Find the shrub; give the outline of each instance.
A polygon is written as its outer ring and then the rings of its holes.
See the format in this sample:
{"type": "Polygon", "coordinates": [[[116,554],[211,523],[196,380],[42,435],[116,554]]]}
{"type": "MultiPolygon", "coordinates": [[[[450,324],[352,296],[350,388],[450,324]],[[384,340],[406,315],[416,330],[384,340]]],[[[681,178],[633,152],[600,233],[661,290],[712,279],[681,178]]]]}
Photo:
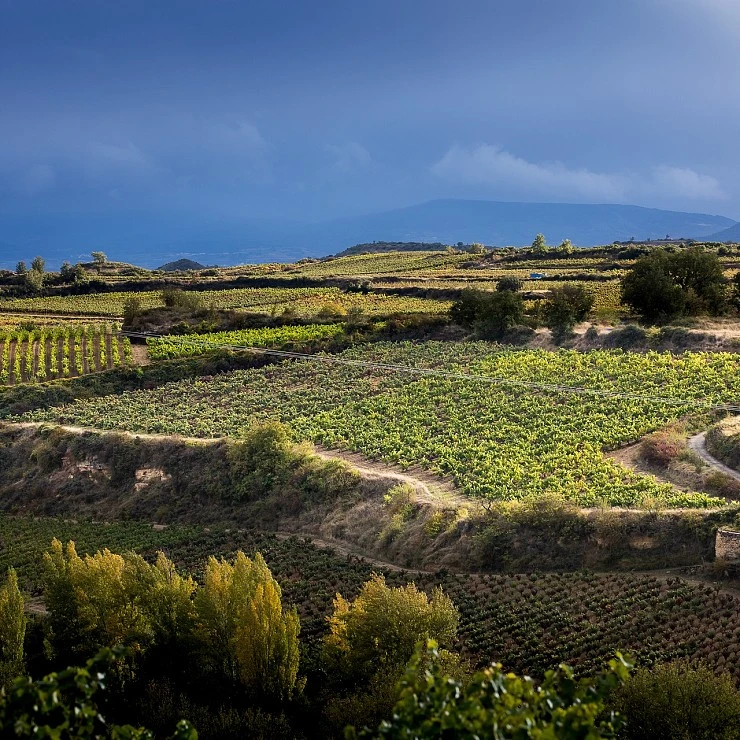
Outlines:
{"type": "MultiPolygon", "coordinates": [[[[564,740],[611,738],[622,723],[617,715],[603,711],[610,691],[621,684],[628,676],[629,665],[619,655],[609,663],[609,670],[594,679],[576,680],[570,667],[562,666],[556,671],[548,671],[542,683],[538,685],[532,679],[504,672],[499,664],[478,672],[465,681],[458,680],[446,671],[435,643],[431,641],[425,646],[419,645],[399,686],[400,696],[390,719],[382,722],[376,732],[364,731],[362,737],[395,738],[457,738],[468,740],[497,740],[505,738],[558,738],[564,740]]],[[[353,728],[349,728],[346,737],[358,737],[353,728]]]]}
{"type": "Polygon", "coordinates": [[[667,431],[658,431],[643,438],[640,447],[640,451],[641,455],[646,462],[661,468],[666,468],[674,460],[681,456],[686,447],[684,439],[675,432],[667,431]]]}
{"type": "Polygon", "coordinates": [[[695,667],[682,661],[639,670],[615,694],[613,705],[626,719],[626,739],[631,740],[654,740],[663,738],[675,740],[734,740],[740,736],[740,695],[729,675],[717,676],[705,666],[695,667]]]}
{"type": "Polygon", "coordinates": [[[191,292],[187,292],[178,288],[165,288],[162,292],[162,299],[166,307],[181,309],[194,312],[202,309],[202,299],[197,293],[191,292]]]}
{"type": "Polygon", "coordinates": [[[570,333],[577,323],[584,320],[593,307],[594,301],[593,294],[580,285],[564,285],[563,287],[552,290],[550,298],[546,301],[543,309],[545,324],[552,332],[555,337],[562,337],[570,333]]]}
{"type": "Polygon", "coordinates": [[[522,289],[523,283],[520,279],[513,277],[503,277],[496,283],[496,290],[501,291],[518,292],[522,289]]]}
{"type": "MultiPolygon", "coordinates": [[[[106,649],[100,652],[83,667],[71,667],[57,673],[52,673],[37,681],[25,677],[16,679],[7,691],[0,693],[0,727],[4,730],[3,737],[11,736],[41,738],[76,738],[81,740],[106,737],[115,740],[154,740],[155,734],[146,729],[107,723],[95,700],[105,690],[106,672],[119,654],[106,649]]],[[[198,734],[188,722],[180,721],[173,734],[169,736],[172,740],[197,740],[198,734]]]]}
{"type": "Polygon", "coordinates": [[[506,332],[522,322],[524,314],[524,304],[522,298],[519,294],[508,291],[502,291],[486,294],[481,302],[474,326],[477,333],[484,338],[497,339],[502,337],[506,332]]]}

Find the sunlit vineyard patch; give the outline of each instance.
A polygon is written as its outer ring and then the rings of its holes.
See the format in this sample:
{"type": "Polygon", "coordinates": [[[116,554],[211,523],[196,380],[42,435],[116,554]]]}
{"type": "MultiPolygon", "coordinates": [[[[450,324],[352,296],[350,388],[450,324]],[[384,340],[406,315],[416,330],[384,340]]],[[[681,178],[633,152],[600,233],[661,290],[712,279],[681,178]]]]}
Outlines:
{"type": "MultiPolygon", "coordinates": [[[[336,288],[235,288],[237,289],[192,291],[200,300],[203,308],[246,310],[268,313],[281,313],[288,310],[298,315],[313,315],[325,309],[347,313],[354,306],[369,314],[418,313],[422,312],[441,313],[449,308],[450,302],[410,297],[371,293],[346,293],[336,288]]],[[[138,300],[142,309],[161,308],[165,306],[162,291],[143,291],[139,292],[116,292],[81,295],[26,298],[0,301],[0,310],[36,312],[41,313],[89,315],[119,317],[123,315],[126,302],[131,299],[138,300]]]]}
{"type": "Polygon", "coordinates": [[[117,326],[107,324],[79,325],[44,327],[32,330],[0,330],[0,385],[16,384],[72,377],[132,363],[132,352],[128,338],[121,336],[117,326]]]}
{"type": "Polygon", "coordinates": [[[604,451],[629,443],[698,407],[737,401],[740,396],[740,374],[736,355],[719,353],[633,353],[603,350],[590,352],[503,349],[483,342],[459,343],[429,342],[423,344],[385,343],[349,350],[337,357],[345,360],[443,370],[451,377],[303,360],[208,378],[171,383],[154,390],[136,391],[28,414],[26,418],[113,429],[208,437],[241,435],[255,420],[278,419],[288,424],[297,439],[307,439],[331,448],[351,450],[407,468],[417,464],[440,476],[450,476],[461,491],[470,496],[499,500],[517,500],[553,495],[587,507],[603,505],[638,507],[655,504],[674,507],[707,507],[723,505],[723,500],[699,493],[684,492],[623,467],[605,456],[604,451]],[[554,387],[556,383],[597,392],[575,393],[554,387]]]}
{"type": "Polygon", "coordinates": [[[272,347],[303,343],[337,336],[345,330],[343,324],[288,326],[217,332],[193,335],[176,335],[147,339],[149,359],[168,359],[199,355],[223,346],[233,346],[272,347]]]}

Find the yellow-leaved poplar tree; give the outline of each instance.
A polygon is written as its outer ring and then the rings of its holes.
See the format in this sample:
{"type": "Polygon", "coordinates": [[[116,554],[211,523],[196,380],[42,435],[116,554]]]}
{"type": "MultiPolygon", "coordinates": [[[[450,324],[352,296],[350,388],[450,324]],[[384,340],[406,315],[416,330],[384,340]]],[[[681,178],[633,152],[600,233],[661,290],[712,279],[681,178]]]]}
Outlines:
{"type": "Polygon", "coordinates": [[[15,570],[10,568],[6,582],[0,588],[0,687],[6,686],[15,678],[24,672],[24,642],[27,622],[24,610],[24,599],[18,585],[18,580],[15,570]]]}
{"type": "Polygon", "coordinates": [[[239,551],[232,563],[211,557],[208,562],[202,587],[198,591],[195,601],[198,617],[200,637],[215,668],[240,681],[249,691],[288,699],[300,686],[298,681],[299,649],[298,637],[300,626],[296,610],[283,610],[281,590],[259,552],[252,560],[239,551]]]}
{"type": "Polygon", "coordinates": [[[84,557],[79,557],[73,541],[65,546],[56,538],[46,556],[45,602],[50,614],[50,645],[56,654],[66,657],[89,653],[102,646],[126,645],[141,652],[159,641],[169,642],[192,631],[195,613],[191,598],[196,586],[192,578],[184,578],[177,574],[173,564],[161,552],[153,566],[136,553],[116,554],[106,549],[84,557]]]}
{"type": "Polygon", "coordinates": [[[329,618],[330,632],[324,639],[324,656],[341,672],[349,678],[366,679],[381,670],[386,673],[400,668],[406,664],[413,654],[415,646],[420,640],[433,639],[443,646],[450,646],[455,639],[459,618],[458,611],[449,597],[439,588],[434,590],[431,598],[412,583],[404,587],[390,588],[382,575],[374,574],[351,603],[338,593],[334,601],[334,612],[329,618]]]}

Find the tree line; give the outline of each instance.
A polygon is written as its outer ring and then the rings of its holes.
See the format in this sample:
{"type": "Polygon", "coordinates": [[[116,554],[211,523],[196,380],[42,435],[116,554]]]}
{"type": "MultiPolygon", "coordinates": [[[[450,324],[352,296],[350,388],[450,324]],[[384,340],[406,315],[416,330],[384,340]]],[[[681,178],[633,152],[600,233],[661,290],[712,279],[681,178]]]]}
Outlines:
{"type": "Polygon", "coordinates": [[[196,740],[201,727],[203,737],[292,737],[296,736],[406,738],[610,738],[621,732],[624,738],[736,738],[740,729],[740,696],[729,677],[717,677],[705,668],[681,663],[635,671],[618,652],[598,676],[579,679],[567,665],[546,673],[540,682],[504,671],[500,663],[476,670],[457,649],[458,611],[451,599],[439,588],[428,594],[413,585],[390,588],[381,575],[374,575],[352,600],[337,593],[319,651],[311,657],[300,642],[300,621],[295,608],[282,604],[282,591],[259,552],[252,559],[239,551],[230,559],[209,558],[198,581],[181,573],[162,552],[151,562],[134,553],[116,554],[106,550],[81,557],[73,544],[54,541],[45,556],[44,606],[48,613],[41,621],[41,630],[29,633],[24,597],[12,569],[0,591],[0,733],[3,737],[74,738],[150,738],[167,736],[181,740],[196,740]],[[27,674],[53,668],[36,679],[27,674]]]}

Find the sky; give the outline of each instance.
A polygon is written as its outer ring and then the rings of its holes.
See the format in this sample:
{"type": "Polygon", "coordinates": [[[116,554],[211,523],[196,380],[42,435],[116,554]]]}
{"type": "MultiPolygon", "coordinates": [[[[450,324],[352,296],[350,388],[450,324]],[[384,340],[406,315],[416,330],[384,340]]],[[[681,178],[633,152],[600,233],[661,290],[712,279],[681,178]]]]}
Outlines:
{"type": "Polygon", "coordinates": [[[374,0],[370,2],[265,0],[0,0],[0,242],[3,216],[60,214],[101,217],[145,211],[218,220],[258,218],[315,221],[394,208],[438,198],[618,203],[707,212],[740,219],[740,100],[736,88],[740,65],[740,2],[733,0],[374,0]]]}

